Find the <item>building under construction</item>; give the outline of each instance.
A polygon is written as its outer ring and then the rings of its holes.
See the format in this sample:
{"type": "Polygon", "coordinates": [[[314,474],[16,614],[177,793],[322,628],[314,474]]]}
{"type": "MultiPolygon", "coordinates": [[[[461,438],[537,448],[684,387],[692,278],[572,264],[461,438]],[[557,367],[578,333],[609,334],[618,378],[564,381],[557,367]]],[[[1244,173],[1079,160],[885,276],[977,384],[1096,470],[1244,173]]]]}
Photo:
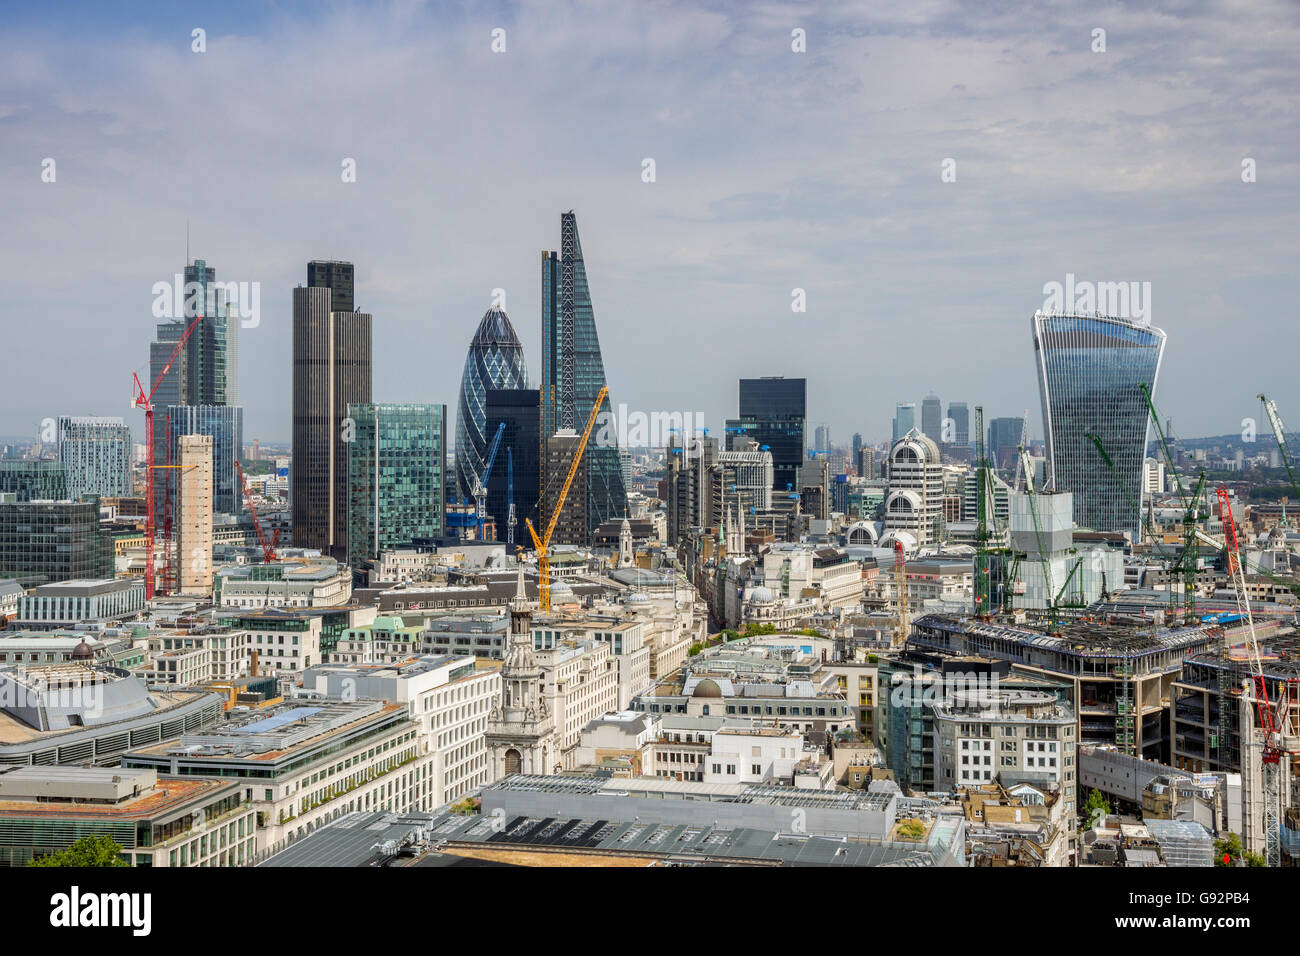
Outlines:
{"type": "Polygon", "coordinates": [[[1185,657],[1207,653],[1219,646],[1220,637],[1210,624],[1158,629],[1145,621],[1079,619],[1058,624],[1055,634],[1026,625],[986,621],[945,615],[927,615],[914,621],[909,643],[913,647],[1008,660],[1019,669],[1066,680],[1072,686],[1074,711],[1078,715],[1081,744],[1114,745],[1123,752],[1167,763],[1170,749],[1165,713],[1185,657]]]}

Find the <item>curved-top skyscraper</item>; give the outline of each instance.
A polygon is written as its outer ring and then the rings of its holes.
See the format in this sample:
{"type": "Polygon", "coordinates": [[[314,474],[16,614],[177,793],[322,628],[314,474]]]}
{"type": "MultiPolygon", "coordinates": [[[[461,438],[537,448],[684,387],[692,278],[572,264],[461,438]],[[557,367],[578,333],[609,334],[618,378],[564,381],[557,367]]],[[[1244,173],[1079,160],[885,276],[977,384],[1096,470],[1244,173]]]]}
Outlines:
{"type": "Polygon", "coordinates": [[[1133,320],[1099,315],[1039,313],[1031,318],[1046,437],[1049,474],[1056,490],[1073,492],[1075,522],[1080,526],[1101,531],[1131,531],[1134,541],[1141,538],[1142,477],[1150,414],[1141,384],[1154,392],[1166,337],[1162,330],[1133,320]],[[1087,434],[1097,435],[1116,467],[1112,473],[1087,434]]]}
{"type": "MultiPolygon", "coordinates": [[[[481,477],[493,435],[485,435],[486,413],[486,393],[488,389],[525,389],[528,377],[524,352],[509,318],[503,310],[494,307],[484,315],[470,344],[462,377],[456,427],[456,460],[459,494],[463,500],[470,498],[475,477],[481,477]]],[[[493,468],[504,467],[504,459],[493,468]]]]}

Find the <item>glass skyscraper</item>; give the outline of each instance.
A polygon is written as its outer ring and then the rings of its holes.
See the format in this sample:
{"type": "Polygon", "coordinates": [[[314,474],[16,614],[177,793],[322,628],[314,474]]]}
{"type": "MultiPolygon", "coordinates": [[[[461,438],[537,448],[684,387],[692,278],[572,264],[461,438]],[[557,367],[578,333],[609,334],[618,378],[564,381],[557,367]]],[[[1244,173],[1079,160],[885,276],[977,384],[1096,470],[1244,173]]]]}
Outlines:
{"type": "Polygon", "coordinates": [[[48,460],[0,460],[0,493],[12,493],[19,502],[38,500],[62,501],[69,498],[64,466],[60,461],[48,460]]]}
{"type": "Polygon", "coordinates": [[[100,526],[98,500],[90,499],[82,501],[54,501],[0,502],[0,578],[15,578],[23,587],[34,587],[58,581],[107,579],[114,577],[114,552],[112,536],[100,526]]]}
{"type": "Polygon", "coordinates": [[[902,402],[896,404],[896,413],[893,420],[892,441],[896,441],[916,426],[916,407],[914,402],[902,402]]]}
{"type": "MultiPolygon", "coordinates": [[[[527,386],[527,372],[524,352],[507,314],[495,307],[484,315],[471,342],[463,371],[457,416],[455,454],[459,495],[464,500],[470,500],[476,477],[481,479],[494,433],[486,428],[486,392],[493,389],[524,390],[527,386]]],[[[494,471],[504,468],[504,450],[498,453],[501,460],[494,464],[494,471]]]]}
{"type": "MultiPolygon", "coordinates": [[[[177,341],[198,314],[204,314],[154,392],[154,462],[159,466],[179,461],[177,441],[183,434],[207,434],[214,438],[214,508],[217,513],[238,514],[243,507],[234,472],[234,460],[242,451],[242,411],[227,412],[222,409],[237,406],[238,329],[240,318],[226,300],[226,289],[217,280],[215,270],[200,258],[184,267],[185,286],[195,282],[197,299],[185,298],[186,315],[158,325],[156,339],[150,347],[150,383],[158,380],[177,341]],[[186,409],[183,420],[171,420],[173,408],[186,409]],[[235,428],[232,445],[229,429],[235,428]],[[205,424],[199,428],[200,415],[205,424]],[[226,451],[233,446],[233,456],[226,451]]],[[[161,529],[168,500],[172,502],[174,520],[178,479],[173,468],[156,471],[155,520],[161,529]]]]}
{"type": "Polygon", "coordinates": [[[524,522],[530,518],[536,527],[540,521],[538,506],[541,446],[539,392],[534,389],[511,390],[488,390],[486,398],[486,421],[488,434],[494,434],[501,423],[505,423],[498,458],[487,486],[486,513],[494,519],[499,540],[508,541],[510,480],[509,465],[513,465],[513,493],[515,508],[515,544],[531,547],[531,540],[524,522]]]}
{"type": "Polygon", "coordinates": [[[765,445],[772,455],[773,467],[773,489],[781,491],[799,492],[799,471],[803,464],[806,445],[806,379],[775,376],[739,380],[739,418],[726,421],[729,449],[738,451],[746,450],[748,441],[757,442],[762,451],[765,445]]]}
{"type": "Polygon", "coordinates": [[[347,564],[358,570],[383,551],[442,536],[445,527],[444,482],[446,469],[445,432],[446,406],[425,404],[349,404],[346,415],[356,424],[353,440],[348,443],[347,564]]]}
{"type": "MultiPolygon", "coordinates": [[[[244,504],[235,463],[240,457],[242,446],[243,409],[239,406],[181,406],[167,406],[164,420],[170,432],[170,464],[176,464],[180,461],[179,440],[184,435],[205,435],[212,438],[213,452],[213,511],[218,514],[237,515],[243,511],[244,504]]],[[[173,496],[181,478],[172,468],[163,471],[173,496]]],[[[162,459],[157,464],[167,464],[162,459]]]]}
{"type": "Polygon", "coordinates": [[[1154,391],[1166,338],[1162,330],[1125,319],[1095,315],[1038,314],[1033,315],[1032,326],[1047,445],[1049,476],[1056,490],[1073,492],[1075,521],[1079,526],[1102,531],[1130,531],[1136,541],[1141,537],[1142,474],[1149,423],[1149,409],[1140,385],[1154,391]],[[1096,434],[1116,467],[1113,474],[1086,434],[1096,434]]]}
{"type": "Polygon", "coordinates": [[[921,432],[938,444],[943,441],[942,430],[942,407],[941,402],[937,395],[930,393],[921,403],[921,432]]]}
{"type": "Polygon", "coordinates": [[[966,447],[970,444],[969,425],[969,409],[966,402],[951,402],[948,407],[948,418],[952,420],[954,432],[950,444],[960,447],[966,447]]]}
{"type": "MultiPolygon", "coordinates": [[[[582,431],[596,398],[606,379],[575,215],[571,211],[561,215],[561,251],[542,252],[542,348],[543,364],[541,390],[542,436],[548,440],[559,430],[582,431]]],[[[617,442],[597,445],[594,434],[585,451],[588,534],[604,521],[627,516],[627,499],[617,442]]],[[[609,415],[611,405],[607,395],[600,412],[609,415]]],[[[547,487],[547,492],[558,493],[558,487],[547,487]]]]}

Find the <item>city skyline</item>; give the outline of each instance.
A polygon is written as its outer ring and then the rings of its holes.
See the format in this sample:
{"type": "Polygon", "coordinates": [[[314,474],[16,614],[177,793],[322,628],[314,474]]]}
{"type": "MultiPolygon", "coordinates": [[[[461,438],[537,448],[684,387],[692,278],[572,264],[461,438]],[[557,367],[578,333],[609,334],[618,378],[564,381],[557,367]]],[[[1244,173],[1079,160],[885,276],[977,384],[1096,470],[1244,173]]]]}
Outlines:
{"type": "Polygon", "coordinates": [[[222,278],[261,283],[259,324],[240,328],[240,396],[247,435],[281,443],[291,437],[281,359],[290,347],[291,292],[305,260],[324,257],[358,261],[357,296],[376,316],[376,401],[454,402],[454,381],[469,322],[503,288],[527,354],[538,355],[536,251],[548,242],[556,209],[579,212],[598,285],[602,349],[614,400],[635,409],[692,407],[714,428],[734,413],[734,381],[749,374],[809,378],[809,415],[836,434],[886,438],[893,404],[933,392],[1006,416],[1038,405],[1025,317],[1043,305],[1045,285],[1066,280],[1152,283],[1152,320],[1171,336],[1157,402],[1181,434],[1234,434],[1247,416],[1262,421],[1255,391],[1274,393],[1283,411],[1300,405],[1300,392],[1276,353],[1216,348],[1217,329],[1283,330],[1286,272],[1295,256],[1295,171],[1284,144],[1295,139],[1295,87],[1272,74],[1300,31],[1294,6],[1260,5],[1270,30],[1213,9],[1181,20],[1107,9],[1108,50],[1092,53],[1089,24],[1058,22],[1031,8],[1020,21],[954,2],[911,20],[774,10],[757,17],[665,6],[673,21],[631,11],[547,18],[509,5],[473,18],[455,10],[384,7],[365,20],[339,10],[308,18],[292,4],[270,18],[248,5],[213,13],[204,54],[189,51],[190,24],[165,15],[143,25],[61,31],[57,39],[19,12],[1,44],[8,134],[0,148],[3,198],[31,231],[4,247],[13,309],[43,320],[14,326],[3,372],[20,387],[0,413],[0,433],[22,437],[57,415],[122,415],[141,438],[126,388],[158,320],[149,313],[154,283],[171,279],[189,220],[192,256],[215,263],[222,278]],[[389,51],[429,47],[409,85],[418,89],[458,83],[466,102],[440,105],[447,118],[500,117],[457,150],[429,149],[402,91],[371,111],[389,51]],[[230,113],[228,135],[259,144],[257,160],[206,157],[158,131],[182,127],[200,90],[222,108],[254,82],[261,101],[230,113]],[[310,146],[277,119],[317,76],[304,62],[329,62],[347,38],[349,77],[323,81],[341,116],[338,133],[310,146]],[[564,131],[531,121],[536,103],[592,69],[591,49],[618,51],[605,83],[575,94],[591,121],[564,131]],[[67,360],[71,380],[57,397],[33,387],[51,332],[64,341],[104,340],[67,360]],[[910,354],[918,321],[941,343],[920,374],[887,356],[910,354]],[[108,60],[109,80],[68,99],[50,94],[108,60]],[[528,150],[477,149],[474,139],[508,129],[528,150]],[[758,107],[731,83],[732,74],[762,85],[773,102],[758,107]],[[104,307],[89,311],[68,273],[95,284],[104,307]],[[195,180],[223,209],[205,211],[193,201],[195,180]],[[841,147],[817,149],[830,116],[841,147]],[[1208,367],[1226,384],[1212,393],[1198,385],[1208,367]],[[490,30],[507,30],[506,52],[490,52],[490,30]],[[807,53],[791,51],[792,28],[807,30],[807,53]],[[43,158],[57,160],[57,181],[40,182],[43,158]],[[792,289],[805,290],[807,313],[791,313],[792,289]],[[356,182],[340,181],[341,160],[355,159],[356,182]],[[1242,182],[1244,159],[1259,163],[1256,182],[1242,182]],[[643,159],[656,159],[655,182],[642,182],[643,159]],[[1177,122],[1190,109],[1206,110],[1200,125],[1177,122]],[[944,159],[955,159],[956,181],[941,180],[944,159]],[[553,60],[577,60],[538,82],[553,60]],[[39,250],[59,247],[57,272],[39,250]]]}

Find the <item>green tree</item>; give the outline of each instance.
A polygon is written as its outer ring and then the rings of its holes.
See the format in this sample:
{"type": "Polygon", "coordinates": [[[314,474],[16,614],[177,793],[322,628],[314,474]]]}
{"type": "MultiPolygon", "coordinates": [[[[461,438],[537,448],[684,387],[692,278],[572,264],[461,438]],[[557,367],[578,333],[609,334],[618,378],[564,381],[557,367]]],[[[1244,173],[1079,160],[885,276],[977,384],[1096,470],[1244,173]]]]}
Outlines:
{"type": "Polygon", "coordinates": [[[1220,867],[1235,866],[1239,865],[1239,861],[1244,860],[1249,867],[1266,867],[1266,861],[1261,854],[1246,851],[1238,834],[1230,832],[1226,837],[1214,841],[1215,859],[1215,865],[1220,867]]]}
{"type": "Polygon", "coordinates": [[[122,847],[108,836],[87,836],[81,838],[65,849],[30,861],[28,865],[38,867],[124,867],[129,865],[122,857],[122,847]]]}
{"type": "Polygon", "coordinates": [[[1084,807],[1084,815],[1091,825],[1093,821],[1099,821],[1103,817],[1111,814],[1112,808],[1106,796],[1096,789],[1090,789],[1084,807]]]}

